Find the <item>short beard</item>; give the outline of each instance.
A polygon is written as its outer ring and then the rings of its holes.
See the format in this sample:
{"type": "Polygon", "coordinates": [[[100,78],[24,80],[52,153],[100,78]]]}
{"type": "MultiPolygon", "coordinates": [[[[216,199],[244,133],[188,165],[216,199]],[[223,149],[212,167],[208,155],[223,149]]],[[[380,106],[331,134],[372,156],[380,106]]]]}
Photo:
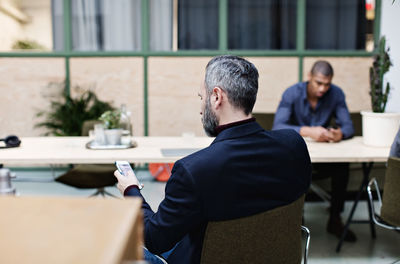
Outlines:
{"type": "Polygon", "coordinates": [[[217,136],[216,127],[218,126],[219,122],[217,117],[211,108],[211,104],[209,100],[209,98],[207,98],[205,107],[202,119],[203,127],[207,135],[211,137],[215,137],[217,136]]]}

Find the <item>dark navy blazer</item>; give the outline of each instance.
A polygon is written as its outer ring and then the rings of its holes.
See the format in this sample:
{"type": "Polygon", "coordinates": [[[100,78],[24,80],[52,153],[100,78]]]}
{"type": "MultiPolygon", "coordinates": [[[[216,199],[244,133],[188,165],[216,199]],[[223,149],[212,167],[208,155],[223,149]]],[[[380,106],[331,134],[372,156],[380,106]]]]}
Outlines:
{"type": "MultiPolygon", "coordinates": [[[[233,219],[248,216],[291,203],[305,193],[309,187],[311,179],[311,164],[305,141],[293,130],[266,131],[254,121],[225,129],[217,136],[210,146],[186,157],[176,162],[173,168],[171,176],[165,187],[165,197],[155,214],[143,199],[145,246],[156,255],[169,250],[179,242],[168,258],[168,263],[199,263],[205,229],[208,221],[213,221],[233,219]]],[[[130,196],[141,196],[138,188],[131,188],[124,194],[130,196]]]]}

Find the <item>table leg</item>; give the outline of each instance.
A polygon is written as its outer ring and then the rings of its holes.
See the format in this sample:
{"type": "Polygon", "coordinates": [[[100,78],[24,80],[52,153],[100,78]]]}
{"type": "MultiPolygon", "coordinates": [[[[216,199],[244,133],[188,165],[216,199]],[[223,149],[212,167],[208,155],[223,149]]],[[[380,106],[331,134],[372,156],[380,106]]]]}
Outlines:
{"type": "MultiPolygon", "coordinates": [[[[363,191],[366,191],[366,188],[368,184],[369,178],[369,174],[373,164],[371,163],[368,164],[368,168],[366,163],[363,163],[363,168],[364,180],[363,178],[364,184],[363,191]]],[[[371,232],[371,235],[375,240],[376,236],[375,225],[372,219],[372,215],[373,213],[371,209],[371,202],[368,198],[367,200],[368,206],[369,220],[371,232]]]]}
{"type": "MultiPolygon", "coordinates": [[[[342,234],[336,249],[336,252],[339,252],[341,248],[342,244],[347,233],[354,214],[356,208],[360,199],[362,193],[364,192],[367,185],[368,184],[369,174],[372,168],[373,164],[373,162],[369,162],[368,164],[364,162],[362,163],[363,173],[363,179],[360,188],[358,192],[347,220],[345,226],[344,230],[342,234]]],[[[368,205],[369,215],[369,222],[370,224],[372,237],[375,238],[375,229],[374,224],[372,220],[372,213],[369,206],[368,205]]]]}

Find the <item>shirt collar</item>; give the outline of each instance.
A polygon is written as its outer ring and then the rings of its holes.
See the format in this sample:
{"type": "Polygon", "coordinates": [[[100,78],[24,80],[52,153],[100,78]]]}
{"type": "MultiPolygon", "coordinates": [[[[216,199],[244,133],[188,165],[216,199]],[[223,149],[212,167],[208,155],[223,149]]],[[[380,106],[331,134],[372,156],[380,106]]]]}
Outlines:
{"type": "Polygon", "coordinates": [[[216,128],[217,135],[224,130],[228,128],[229,128],[240,125],[247,123],[253,122],[257,119],[255,117],[251,117],[251,118],[246,119],[230,123],[218,126],[216,128]]]}
{"type": "MultiPolygon", "coordinates": [[[[309,83],[308,81],[304,82],[302,84],[303,89],[301,89],[301,96],[303,99],[304,100],[308,100],[307,97],[308,82],[309,83]]],[[[330,88],[328,90],[318,101],[320,101],[327,97],[328,97],[329,94],[332,89],[331,90],[332,86],[332,82],[330,85],[330,88]]]]}

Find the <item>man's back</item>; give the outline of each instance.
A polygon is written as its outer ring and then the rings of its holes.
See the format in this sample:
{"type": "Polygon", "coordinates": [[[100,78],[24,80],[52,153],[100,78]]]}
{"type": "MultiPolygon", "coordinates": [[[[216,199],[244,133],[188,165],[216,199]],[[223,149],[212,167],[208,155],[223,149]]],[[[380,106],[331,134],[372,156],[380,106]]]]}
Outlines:
{"type": "MultiPolygon", "coordinates": [[[[166,200],[171,193],[171,199],[183,199],[187,200],[186,206],[180,209],[185,212],[182,216],[187,224],[175,232],[188,233],[167,260],[172,263],[199,263],[203,238],[206,225],[208,221],[216,221],[232,219],[243,217],[266,211],[289,203],[295,200],[305,193],[309,186],[311,178],[311,165],[306,146],[303,140],[295,131],[287,130],[266,132],[255,121],[247,124],[231,127],[221,132],[210,146],[177,162],[169,184],[166,189],[166,200]],[[183,190],[185,191],[185,195],[176,194],[183,190]]],[[[159,210],[164,210],[165,204],[161,204],[159,210]]]]}
{"type": "Polygon", "coordinates": [[[192,175],[196,185],[202,193],[200,195],[204,197],[206,211],[211,221],[225,220],[255,214],[293,201],[303,194],[309,185],[311,172],[311,167],[306,147],[303,139],[298,134],[290,130],[272,131],[266,132],[256,122],[227,129],[221,132],[213,143],[207,148],[196,154],[183,159],[184,165],[192,175]]]}
{"type": "MultiPolygon", "coordinates": [[[[207,135],[216,137],[213,143],[208,147],[176,162],[165,188],[165,197],[155,214],[143,198],[144,230],[147,259],[151,259],[151,253],[158,254],[174,249],[168,258],[168,263],[199,263],[206,226],[209,221],[239,218],[251,215],[291,203],[307,191],[311,178],[311,163],[304,140],[294,131],[287,130],[267,132],[257,124],[251,114],[256,100],[258,88],[258,71],[252,63],[240,57],[229,55],[220,55],[210,60],[206,67],[204,82],[200,87],[198,94],[200,101],[200,113],[203,127],[207,135]]],[[[138,181],[133,173],[125,177],[117,171],[113,174],[118,178],[118,188],[125,196],[141,196],[138,181]]]]}

